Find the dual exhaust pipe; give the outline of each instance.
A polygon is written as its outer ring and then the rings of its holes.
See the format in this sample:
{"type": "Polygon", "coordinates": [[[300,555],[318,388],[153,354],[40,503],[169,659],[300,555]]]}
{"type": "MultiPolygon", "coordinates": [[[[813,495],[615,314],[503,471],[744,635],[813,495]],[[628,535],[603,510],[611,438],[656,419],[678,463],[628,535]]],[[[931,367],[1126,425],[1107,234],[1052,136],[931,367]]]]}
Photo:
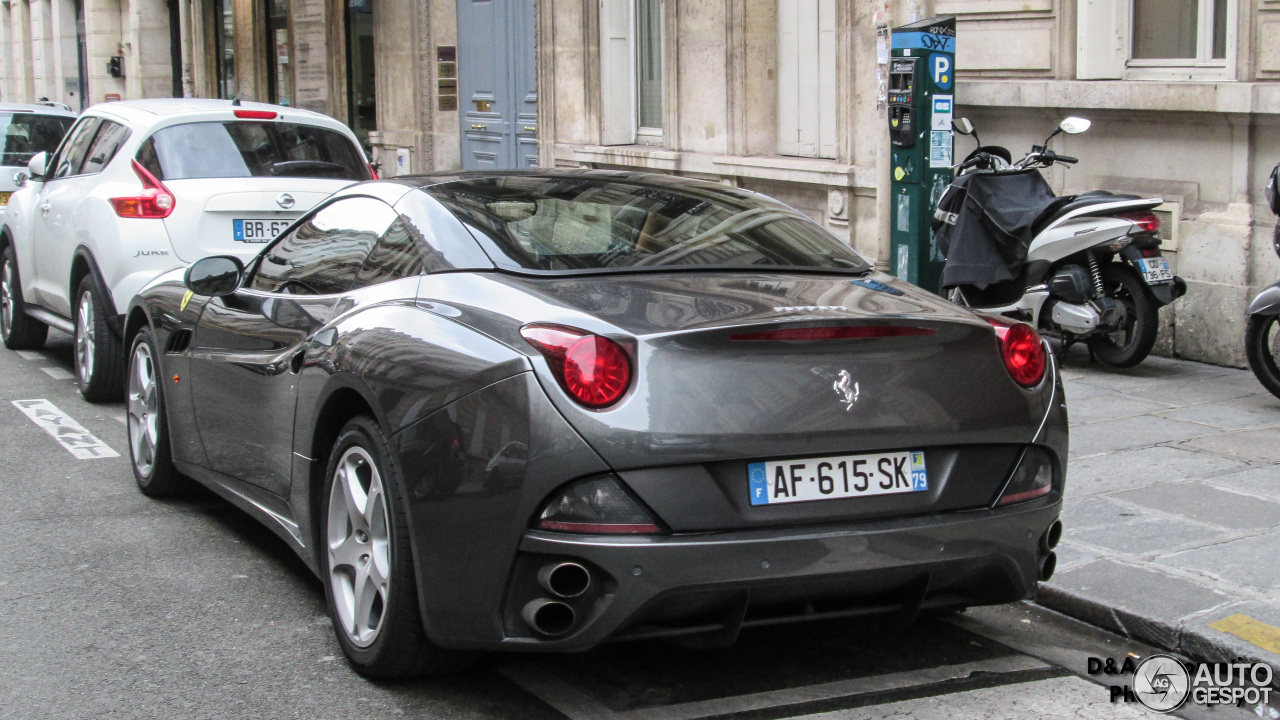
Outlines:
{"type": "Polygon", "coordinates": [[[1042,582],[1049,580],[1056,570],[1056,555],[1053,551],[1061,540],[1062,532],[1062,522],[1056,519],[1042,535],[1039,542],[1041,551],[1038,558],[1038,579],[1042,582]]]}
{"type": "Polygon", "coordinates": [[[581,597],[592,585],[592,576],[585,566],[575,562],[564,561],[546,564],[537,573],[538,584],[547,592],[559,599],[539,598],[530,601],[521,609],[521,617],[528,626],[541,635],[548,637],[562,636],[572,630],[576,621],[576,613],[572,606],[562,600],[581,597]]]}

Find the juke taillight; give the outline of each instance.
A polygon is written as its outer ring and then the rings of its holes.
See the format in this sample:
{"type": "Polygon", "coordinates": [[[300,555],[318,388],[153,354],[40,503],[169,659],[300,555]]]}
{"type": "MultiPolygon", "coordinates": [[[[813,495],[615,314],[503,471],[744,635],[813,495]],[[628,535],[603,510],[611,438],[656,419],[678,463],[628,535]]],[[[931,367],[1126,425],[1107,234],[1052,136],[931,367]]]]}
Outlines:
{"type": "Polygon", "coordinates": [[[578,403],[591,409],[602,409],[614,404],[626,393],[631,381],[631,363],[626,351],[613,340],[573,327],[548,324],[531,324],[521,328],[521,336],[543,355],[561,387],[578,403]]]}
{"type": "Polygon", "coordinates": [[[176,197],[154,176],[135,159],[131,161],[134,172],[143,184],[143,192],[135,196],[111,198],[111,202],[117,215],[124,218],[144,218],[163,219],[171,214],[176,204],[176,197]]]}
{"type": "Polygon", "coordinates": [[[1034,328],[1024,323],[1008,321],[1000,318],[987,317],[988,322],[993,326],[1000,348],[1002,359],[1007,370],[1013,379],[1020,385],[1027,388],[1036,387],[1044,377],[1047,366],[1047,358],[1042,339],[1034,328]]]}

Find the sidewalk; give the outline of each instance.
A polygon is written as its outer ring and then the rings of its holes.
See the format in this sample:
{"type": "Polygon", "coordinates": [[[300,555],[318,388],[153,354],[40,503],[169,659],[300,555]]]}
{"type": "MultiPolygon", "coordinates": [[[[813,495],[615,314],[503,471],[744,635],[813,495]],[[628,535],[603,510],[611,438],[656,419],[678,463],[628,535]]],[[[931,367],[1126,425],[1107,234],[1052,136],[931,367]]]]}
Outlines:
{"type": "Polygon", "coordinates": [[[1268,662],[1280,673],[1280,400],[1268,394],[1248,371],[1153,357],[1136,368],[1122,371],[1090,364],[1084,349],[1075,349],[1062,367],[1071,424],[1070,454],[1057,574],[1041,588],[1039,603],[1127,636],[1200,660],[1227,661],[1240,657],[1268,662]]]}

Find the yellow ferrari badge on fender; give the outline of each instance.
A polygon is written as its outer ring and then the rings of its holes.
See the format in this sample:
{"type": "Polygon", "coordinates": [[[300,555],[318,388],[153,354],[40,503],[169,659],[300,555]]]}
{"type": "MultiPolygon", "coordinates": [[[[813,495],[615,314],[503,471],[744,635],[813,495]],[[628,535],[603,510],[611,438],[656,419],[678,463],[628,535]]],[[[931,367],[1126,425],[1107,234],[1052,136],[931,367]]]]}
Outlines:
{"type": "Polygon", "coordinates": [[[184,312],[190,300],[194,295],[193,291],[188,290],[184,295],[181,301],[180,306],[180,312],[184,312]]]}

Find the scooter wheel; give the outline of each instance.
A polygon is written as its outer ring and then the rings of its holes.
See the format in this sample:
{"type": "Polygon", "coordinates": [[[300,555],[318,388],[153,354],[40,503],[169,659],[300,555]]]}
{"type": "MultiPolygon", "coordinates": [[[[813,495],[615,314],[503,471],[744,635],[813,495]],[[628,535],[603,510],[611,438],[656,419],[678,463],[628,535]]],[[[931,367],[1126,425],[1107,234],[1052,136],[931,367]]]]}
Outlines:
{"type": "Polygon", "coordinates": [[[1246,329],[1246,353],[1250,367],[1261,384],[1274,395],[1280,398],[1280,369],[1277,365],[1276,356],[1280,349],[1280,316],[1274,315],[1267,316],[1253,315],[1248,318],[1246,329]]]}
{"type": "Polygon", "coordinates": [[[1126,264],[1114,262],[1103,264],[1101,271],[1105,295],[1115,300],[1124,307],[1126,315],[1123,327],[1110,334],[1090,338],[1087,342],[1095,357],[1105,364],[1119,368],[1127,368],[1137,365],[1149,355],[1157,338],[1158,328],[1157,304],[1144,280],[1126,264]]]}

